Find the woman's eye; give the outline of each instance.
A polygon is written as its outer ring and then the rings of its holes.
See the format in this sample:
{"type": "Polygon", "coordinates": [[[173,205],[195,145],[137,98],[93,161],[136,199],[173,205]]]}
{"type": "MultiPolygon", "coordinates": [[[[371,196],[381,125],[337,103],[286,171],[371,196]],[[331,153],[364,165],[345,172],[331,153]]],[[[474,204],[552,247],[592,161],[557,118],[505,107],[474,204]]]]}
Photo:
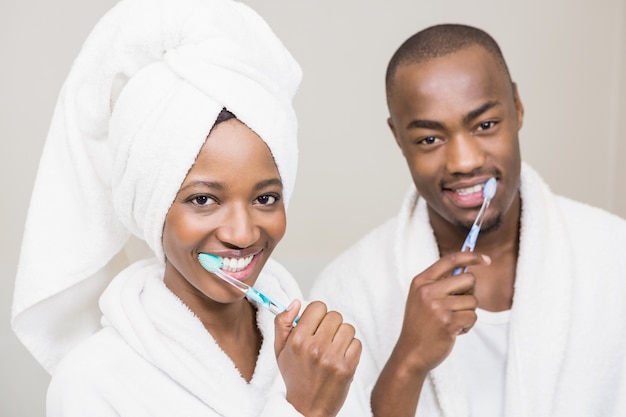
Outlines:
{"type": "Polygon", "coordinates": [[[214,199],[207,195],[199,195],[192,197],[188,200],[195,205],[200,206],[206,206],[211,205],[217,203],[214,199]]]}
{"type": "Polygon", "coordinates": [[[278,202],[279,197],[274,195],[268,194],[259,197],[255,200],[259,203],[257,204],[265,205],[269,205],[274,204],[277,200],[278,202]]]}

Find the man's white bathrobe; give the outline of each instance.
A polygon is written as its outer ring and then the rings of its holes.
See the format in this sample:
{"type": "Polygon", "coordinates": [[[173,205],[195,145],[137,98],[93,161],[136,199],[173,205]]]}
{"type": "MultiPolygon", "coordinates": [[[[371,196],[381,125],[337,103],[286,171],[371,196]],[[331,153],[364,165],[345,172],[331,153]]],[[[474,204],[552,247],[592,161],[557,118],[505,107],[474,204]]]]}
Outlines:
{"type": "MultiPolygon", "coordinates": [[[[539,176],[528,165],[523,165],[521,183],[522,213],[519,255],[509,330],[504,406],[505,416],[546,417],[593,417],[626,416],[626,221],[606,212],[553,194],[539,176]]],[[[424,202],[413,189],[409,192],[398,215],[374,230],[340,256],[324,270],[312,289],[312,297],[327,301],[330,307],[341,311],[346,321],[355,324],[358,336],[363,342],[364,350],[355,378],[370,391],[399,336],[409,284],[413,278],[440,257],[424,202]]],[[[456,357],[451,356],[430,373],[421,395],[417,416],[469,417],[468,395],[456,357]]]]}
{"type": "MultiPolygon", "coordinates": [[[[263,308],[258,310],[256,323],[264,336],[254,375],[249,384],[244,380],[230,359],[220,348],[198,319],[163,283],[163,265],[154,259],[134,263],[116,277],[99,300],[103,314],[103,329],[79,345],[66,356],[53,374],[48,394],[48,417],[125,416],[129,417],[222,416],[242,417],[251,416],[301,416],[285,399],[284,387],[275,358],[274,347],[274,315],[263,308]]],[[[295,298],[302,299],[299,288],[291,275],[278,264],[270,259],[254,286],[282,303],[288,303],[295,298]]]]}

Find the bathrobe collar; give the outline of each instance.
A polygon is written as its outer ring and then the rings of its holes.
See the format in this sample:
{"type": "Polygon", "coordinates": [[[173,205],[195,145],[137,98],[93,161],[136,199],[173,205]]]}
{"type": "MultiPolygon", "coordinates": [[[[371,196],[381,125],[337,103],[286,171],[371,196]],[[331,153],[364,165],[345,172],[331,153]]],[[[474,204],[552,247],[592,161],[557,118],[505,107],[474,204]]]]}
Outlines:
{"type": "MultiPolygon", "coordinates": [[[[523,163],[520,188],[522,204],[519,256],[517,267],[508,346],[505,409],[505,416],[549,416],[555,395],[568,337],[571,306],[571,281],[575,273],[570,240],[551,191],[534,170],[523,163]]],[[[429,222],[426,203],[413,188],[407,195],[402,207],[396,232],[394,253],[399,270],[397,276],[403,289],[407,292],[415,271],[425,270],[440,257],[434,234],[429,222]]],[[[458,363],[449,358],[430,373],[429,382],[433,388],[445,417],[469,417],[468,395],[462,382],[458,363]]]]}
{"type": "MultiPolygon", "coordinates": [[[[233,404],[238,404],[240,416],[256,416],[264,406],[271,388],[279,374],[274,352],[274,316],[264,308],[257,311],[257,324],[263,336],[263,340],[253,378],[249,383],[241,376],[231,359],[224,353],[194,314],[172,293],[165,286],[162,280],[163,266],[155,258],[135,263],[121,273],[114,279],[101,298],[100,305],[103,312],[103,325],[114,327],[127,342],[143,357],[220,415],[232,414],[233,404]]],[[[276,295],[283,303],[285,290],[264,270],[257,280],[256,287],[261,290],[276,295]]]]}

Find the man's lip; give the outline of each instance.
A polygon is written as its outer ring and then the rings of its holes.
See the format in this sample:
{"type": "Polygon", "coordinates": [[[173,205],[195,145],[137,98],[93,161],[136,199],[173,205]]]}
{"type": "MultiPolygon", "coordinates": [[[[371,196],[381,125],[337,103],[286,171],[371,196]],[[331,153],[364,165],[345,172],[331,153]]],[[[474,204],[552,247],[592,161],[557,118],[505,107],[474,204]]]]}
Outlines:
{"type": "Polygon", "coordinates": [[[484,185],[492,176],[478,179],[472,179],[471,181],[457,182],[448,184],[441,187],[446,191],[456,192],[456,190],[474,187],[477,185],[485,186],[484,185]]]}
{"type": "Polygon", "coordinates": [[[480,207],[483,202],[483,187],[484,185],[490,177],[489,178],[451,184],[444,186],[443,191],[455,206],[465,209],[472,209],[480,207]],[[466,189],[476,187],[477,189],[473,192],[469,194],[460,194],[456,191],[460,189],[466,189]],[[479,188],[475,186],[482,186],[479,188]]]}

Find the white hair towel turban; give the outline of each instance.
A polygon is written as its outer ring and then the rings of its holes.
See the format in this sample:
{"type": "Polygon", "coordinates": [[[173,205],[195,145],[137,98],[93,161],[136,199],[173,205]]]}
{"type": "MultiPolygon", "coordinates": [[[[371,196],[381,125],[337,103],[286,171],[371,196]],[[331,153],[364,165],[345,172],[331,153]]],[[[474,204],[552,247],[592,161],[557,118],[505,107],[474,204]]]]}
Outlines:
{"type": "Polygon", "coordinates": [[[60,93],[40,163],[30,204],[17,274],[12,313],[13,330],[39,362],[50,372],[67,351],[99,328],[98,297],[113,276],[112,260],[123,248],[132,233],[145,241],[159,259],[163,260],[161,241],[163,224],[170,205],[222,108],[227,108],[266,142],[276,162],[284,187],[285,205],[293,190],[297,166],[297,123],[292,103],[301,79],[300,67],[261,17],[244,4],[229,0],[122,0],[100,20],[84,44],[60,93]]]}

